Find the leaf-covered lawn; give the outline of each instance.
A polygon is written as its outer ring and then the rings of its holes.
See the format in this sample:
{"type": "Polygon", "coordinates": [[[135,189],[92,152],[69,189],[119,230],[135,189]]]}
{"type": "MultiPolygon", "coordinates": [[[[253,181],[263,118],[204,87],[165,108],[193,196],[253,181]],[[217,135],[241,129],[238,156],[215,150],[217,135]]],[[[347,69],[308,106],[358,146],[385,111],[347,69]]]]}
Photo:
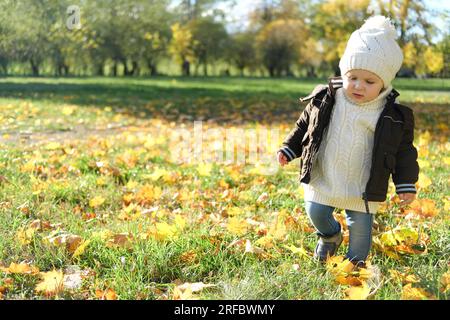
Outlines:
{"type": "MultiPolygon", "coordinates": [[[[397,80],[402,102],[413,107],[416,118],[415,144],[418,149],[421,169],[418,199],[407,208],[399,208],[392,181],[387,201],[375,217],[373,245],[366,269],[354,269],[343,257],[347,248],[348,232],[345,227],[344,243],[336,256],[323,265],[311,260],[317,239],[304,211],[303,195],[297,181],[299,159],[268,176],[260,164],[236,161],[200,161],[199,157],[189,158],[196,146],[195,138],[183,152],[176,148],[178,139],[194,138],[194,120],[202,120],[202,146],[210,151],[222,143],[226,130],[242,130],[236,141],[236,153],[247,155],[255,132],[280,130],[273,143],[259,145],[258,153],[271,156],[295,123],[301,109],[296,100],[313,88],[318,81],[250,79],[101,79],[2,78],[0,85],[0,298],[13,299],[349,299],[448,299],[450,284],[449,259],[449,167],[450,162],[449,121],[449,80],[397,80]],[[376,285],[370,279],[378,278],[376,285]]],[[[344,224],[344,210],[336,210],[336,218],[344,224]]]]}

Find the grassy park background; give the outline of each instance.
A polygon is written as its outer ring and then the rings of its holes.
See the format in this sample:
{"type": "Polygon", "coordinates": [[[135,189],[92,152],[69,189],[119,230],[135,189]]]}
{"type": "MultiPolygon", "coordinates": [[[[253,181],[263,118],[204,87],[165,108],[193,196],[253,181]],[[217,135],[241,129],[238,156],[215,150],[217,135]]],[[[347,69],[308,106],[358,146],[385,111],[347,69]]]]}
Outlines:
{"type": "MultiPolygon", "coordinates": [[[[236,152],[248,153],[251,130],[278,129],[281,135],[273,145],[261,143],[259,153],[272,156],[283,139],[291,129],[304,106],[298,104],[298,98],[307,95],[316,84],[325,83],[326,79],[305,79],[217,77],[160,77],[147,78],[107,77],[0,77],[0,298],[9,299],[333,299],[355,298],[386,299],[448,299],[449,277],[449,181],[450,145],[448,138],[450,79],[396,79],[393,84],[401,94],[398,100],[414,109],[416,126],[414,143],[419,152],[420,174],[418,200],[408,209],[398,208],[391,182],[387,201],[375,218],[374,242],[369,261],[381,269],[381,285],[367,295],[364,274],[350,271],[345,263],[336,259],[323,266],[311,260],[316,238],[304,212],[302,191],[297,182],[298,160],[271,175],[265,175],[257,163],[184,161],[182,155],[173,155],[173,134],[182,128],[193,133],[194,121],[202,121],[203,130],[217,129],[219,133],[203,136],[203,147],[212,147],[222,141],[224,129],[244,129],[244,133],[237,141],[236,152]]],[[[339,210],[334,215],[343,222],[344,212],[339,210]]],[[[344,255],[348,245],[344,243],[337,254],[344,255]]]]}

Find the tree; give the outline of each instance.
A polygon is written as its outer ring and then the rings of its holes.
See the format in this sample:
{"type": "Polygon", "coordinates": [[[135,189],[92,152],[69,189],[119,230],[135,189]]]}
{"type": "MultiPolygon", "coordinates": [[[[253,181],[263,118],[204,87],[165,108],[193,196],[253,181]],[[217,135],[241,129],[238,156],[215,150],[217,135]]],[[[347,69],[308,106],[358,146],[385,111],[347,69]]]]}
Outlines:
{"type": "Polygon", "coordinates": [[[320,39],[325,53],[324,58],[325,62],[329,64],[329,69],[333,70],[335,74],[339,74],[339,61],[345,50],[347,42],[352,32],[361,27],[363,21],[371,15],[369,8],[370,0],[357,0],[353,1],[350,7],[348,0],[328,0],[330,1],[321,2],[315,5],[312,9],[314,12],[311,28],[315,38],[320,39]]]}
{"type": "Polygon", "coordinates": [[[299,49],[306,38],[307,32],[304,23],[300,20],[275,20],[264,27],[257,36],[256,43],[262,62],[267,69],[271,77],[276,76],[281,76],[283,72],[287,75],[291,75],[291,64],[295,62],[298,59],[299,49]]]}
{"type": "Polygon", "coordinates": [[[224,57],[224,53],[228,42],[228,34],[223,24],[219,22],[214,21],[212,17],[204,17],[206,18],[197,19],[190,22],[188,26],[192,33],[193,47],[193,52],[198,64],[199,65],[203,65],[203,70],[204,76],[207,76],[207,66],[209,63],[213,63],[224,57]]]}
{"type": "Polygon", "coordinates": [[[169,51],[174,58],[181,66],[182,74],[186,76],[190,76],[190,64],[194,57],[194,52],[193,50],[194,42],[192,38],[192,34],[189,28],[180,26],[180,24],[176,23],[171,27],[172,31],[172,37],[171,41],[169,45],[169,51]]]}
{"type": "Polygon", "coordinates": [[[437,74],[443,69],[444,65],[444,57],[443,52],[439,51],[437,48],[433,47],[428,47],[425,51],[423,56],[425,61],[426,69],[430,74],[437,74]]]}
{"type": "Polygon", "coordinates": [[[243,32],[234,34],[230,38],[230,44],[227,49],[227,60],[232,64],[236,66],[240,71],[240,75],[244,77],[244,68],[250,68],[255,67],[257,59],[256,58],[256,53],[254,44],[255,40],[255,35],[251,32],[243,32]]]}

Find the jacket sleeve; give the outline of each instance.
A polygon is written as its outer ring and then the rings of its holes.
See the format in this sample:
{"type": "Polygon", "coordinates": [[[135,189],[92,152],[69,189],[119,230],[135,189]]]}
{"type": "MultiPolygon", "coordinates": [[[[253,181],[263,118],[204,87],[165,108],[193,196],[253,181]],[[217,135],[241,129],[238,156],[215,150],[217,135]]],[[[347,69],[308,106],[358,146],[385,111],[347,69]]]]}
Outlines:
{"type": "Polygon", "coordinates": [[[404,108],[404,113],[405,127],[400,145],[396,155],[396,162],[395,171],[393,174],[393,181],[395,185],[397,194],[406,193],[417,193],[415,184],[418,180],[419,170],[419,166],[417,161],[418,153],[413,144],[414,136],[414,116],[412,110],[404,108]]]}
{"type": "Polygon", "coordinates": [[[310,101],[303,111],[300,115],[297,121],[295,126],[288,135],[283,142],[281,147],[278,152],[280,152],[285,155],[289,162],[301,156],[302,152],[302,148],[301,143],[304,136],[307,131],[308,127],[311,110],[312,105],[310,101]]]}

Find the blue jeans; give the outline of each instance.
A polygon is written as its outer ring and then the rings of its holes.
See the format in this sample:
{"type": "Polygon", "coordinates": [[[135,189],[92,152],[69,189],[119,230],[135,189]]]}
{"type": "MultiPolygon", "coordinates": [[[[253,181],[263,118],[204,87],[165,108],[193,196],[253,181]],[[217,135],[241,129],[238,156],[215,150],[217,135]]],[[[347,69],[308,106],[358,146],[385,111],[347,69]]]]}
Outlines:
{"type": "MultiPolygon", "coordinates": [[[[368,214],[364,212],[359,212],[350,210],[346,210],[346,220],[349,231],[349,246],[346,258],[354,262],[365,261],[370,251],[372,240],[372,234],[373,214],[368,214]]],[[[317,231],[318,235],[326,237],[332,236],[341,231],[341,226],[338,221],[335,220],[332,214],[335,208],[333,207],[309,201],[305,201],[306,212],[310,220],[317,231]]]]}

